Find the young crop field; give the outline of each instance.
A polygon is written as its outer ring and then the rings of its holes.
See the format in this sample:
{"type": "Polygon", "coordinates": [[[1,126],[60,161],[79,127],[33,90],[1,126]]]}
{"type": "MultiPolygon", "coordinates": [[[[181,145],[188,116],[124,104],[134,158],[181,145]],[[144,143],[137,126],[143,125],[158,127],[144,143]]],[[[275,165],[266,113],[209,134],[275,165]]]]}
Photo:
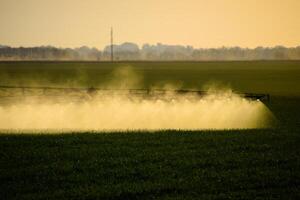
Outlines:
{"type": "Polygon", "coordinates": [[[78,87],[101,87],[113,79],[119,78],[112,71],[121,67],[130,67],[139,78],[140,82],[130,87],[140,88],[162,87],[167,84],[178,88],[199,89],[206,89],[205,87],[211,84],[221,85],[223,87],[229,87],[234,90],[245,92],[268,93],[272,95],[287,96],[300,96],[300,61],[246,61],[244,62],[118,62],[114,63],[104,62],[16,62],[0,62],[0,85],[27,86],[33,85],[44,86],[51,86],[55,85],[59,86],[78,87]]]}
{"type": "MultiPolygon", "coordinates": [[[[113,71],[120,67],[130,67],[139,75],[138,84],[128,85],[137,88],[168,87],[205,90],[210,86],[230,88],[239,92],[267,93],[271,95],[270,101],[264,103],[277,119],[272,128],[262,129],[222,130],[199,130],[193,131],[171,130],[110,132],[92,131],[59,131],[55,132],[22,130],[1,130],[0,139],[0,195],[2,199],[230,199],[300,199],[300,61],[250,61],[248,62],[119,62],[115,63],[79,62],[0,62],[0,86],[49,86],[72,87],[108,87],[107,83],[115,79],[113,71]]],[[[5,105],[0,99],[0,105],[5,105]]]]}

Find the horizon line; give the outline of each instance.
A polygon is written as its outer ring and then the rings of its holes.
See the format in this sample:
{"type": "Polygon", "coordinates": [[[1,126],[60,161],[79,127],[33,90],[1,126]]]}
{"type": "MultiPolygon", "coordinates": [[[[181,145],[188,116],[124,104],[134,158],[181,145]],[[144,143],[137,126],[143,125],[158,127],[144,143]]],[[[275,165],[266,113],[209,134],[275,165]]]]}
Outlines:
{"type": "MultiPolygon", "coordinates": [[[[270,49],[278,47],[281,47],[289,49],[294,48],[298,48],[300,47],[300,43],[299,45],[291,46],[287,46],[279,44],[271,46],[263,46],[259,45],[254,47],[244,47],[236,45],[231,46],[221,45],[223,46],[213,47],[194,47],[193,45],[175,44],[170,44],[158,42],[156,43],[143,43],[142,45],[136,44],[138,43],[130,42],[126,41],[121,43],[113,44],[114,46],[118,46],[122,45],[126,43],[129,43],[137,45],[140,50],[141,50],[144,45],[156,46],[160,44],[160,45],[169,46],[175,46],[190,47],[194,49],[220,49],[225,48],[229,49],[232,48],[251,49],[249,50],[259,48],[270,49]]],[[[59,49],[78,49],[84,47],[86,47],[92,49],[96,49],[100,51],[103,51],[106,47],[110,47],[110,44],[105,45],[103,48],[98,48],[94,46],[83,45],[79,46],[70,47],[64,46],[57,46],[49,44],[47,45],[38,45],[32,46],[22,45],[18,46],[3,44],[0,43],[0,48],[10,47],[11,48],[28,48],[47,47],[53,47],[59,49]]]]}

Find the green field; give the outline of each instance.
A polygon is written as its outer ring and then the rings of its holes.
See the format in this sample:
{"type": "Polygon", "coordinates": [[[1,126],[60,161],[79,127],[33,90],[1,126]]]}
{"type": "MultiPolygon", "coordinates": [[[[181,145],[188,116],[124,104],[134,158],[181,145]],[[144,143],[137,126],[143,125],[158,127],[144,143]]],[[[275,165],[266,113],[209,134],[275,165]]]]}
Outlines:
{"type": "Polygon", "coordinates": [[[32,85],[46,86],[55,85],[61,86],[96,87],[100,86],[114,78],[112,75],[113,71],[121,67],[125,67],[130,66],[135,73],[144,80],[134,87],[139,88],[148,88],[154,86],[162,86],[166,84],[171,84],[177,87],[197,89],[201,89],[205,86],[212,84],[222,85],[243,92],[247,92],[268,93],[272,95],[289,96],[300,96],[300,61],[250,61],[248,62],[124,62],[112,63],[104,62],[100,63],[94,62],[87,63],[81,62],[0,62],[0,85],[19,85],[23,86],[32,85]]]}
{"type": "Polygon", "coordinates": [[[5,131],[0,134],[0,195],[2,199],[230,199],[300,199],[300,61],[260,61],[258,62],[183,62],[147,63],[142,62],[124,63],[72,63],[6,62],[0,63],[0,85],[25,85],[100,86],[111,79],[111,72],[119,66],[130,66],[144,78],[143,84],[136,87],[147,87],[168,83],[179,85],[183,88],[197,88],[202,89],[205,84],[215,82],[229,86],[236,90],[246,92],[259,92],[271,94],[271,101],[266,103],[279,122],[273,129],[208,131],[174,131],[107,133],[23,134],[10,131],[5,131]]]}

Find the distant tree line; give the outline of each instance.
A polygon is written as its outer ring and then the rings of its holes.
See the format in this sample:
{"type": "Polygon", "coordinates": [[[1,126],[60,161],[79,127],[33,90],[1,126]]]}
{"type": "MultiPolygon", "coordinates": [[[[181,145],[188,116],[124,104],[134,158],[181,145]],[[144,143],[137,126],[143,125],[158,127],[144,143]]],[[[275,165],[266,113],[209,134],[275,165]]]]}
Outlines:
{"type": "MultiPolygon", "coordinates": [[[[119,45],[114,45],[114,56],[115,60],[128,60],[171,61],[186,60],[195,61],[218,60],[300,60],[300,46],[289,48],[283,46],[269,47],[259,47],[251,49],[249,48],[231,47],[213,48],[193,48],[192,46],[172,45],[167,45],[159,43],[155,45],[144,44],[140,49],[137,44],[127,42],[119,45]]],[[[58,48],[50,46],[32,47],[20,47],[16,48],[0,45],[0,60],[73,60],[102,61],[110,60],[110,54],[111,46],[106,46],[102,51],[95,48],[90,48],[85,46],[78,48],[70,49],[72,48],[58,48]]]]}

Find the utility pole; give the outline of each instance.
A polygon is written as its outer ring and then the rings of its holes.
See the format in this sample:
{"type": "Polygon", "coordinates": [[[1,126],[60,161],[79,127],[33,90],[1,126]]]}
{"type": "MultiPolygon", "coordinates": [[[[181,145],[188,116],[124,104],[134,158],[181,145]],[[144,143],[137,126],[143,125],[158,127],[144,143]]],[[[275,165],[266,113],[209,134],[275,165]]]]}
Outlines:
{"type": "Polygon", "coordinates": [[[111,27],[111,62],[115,61],[114,60],[114,56],[113,47],[113,27],[111,27]]]}

